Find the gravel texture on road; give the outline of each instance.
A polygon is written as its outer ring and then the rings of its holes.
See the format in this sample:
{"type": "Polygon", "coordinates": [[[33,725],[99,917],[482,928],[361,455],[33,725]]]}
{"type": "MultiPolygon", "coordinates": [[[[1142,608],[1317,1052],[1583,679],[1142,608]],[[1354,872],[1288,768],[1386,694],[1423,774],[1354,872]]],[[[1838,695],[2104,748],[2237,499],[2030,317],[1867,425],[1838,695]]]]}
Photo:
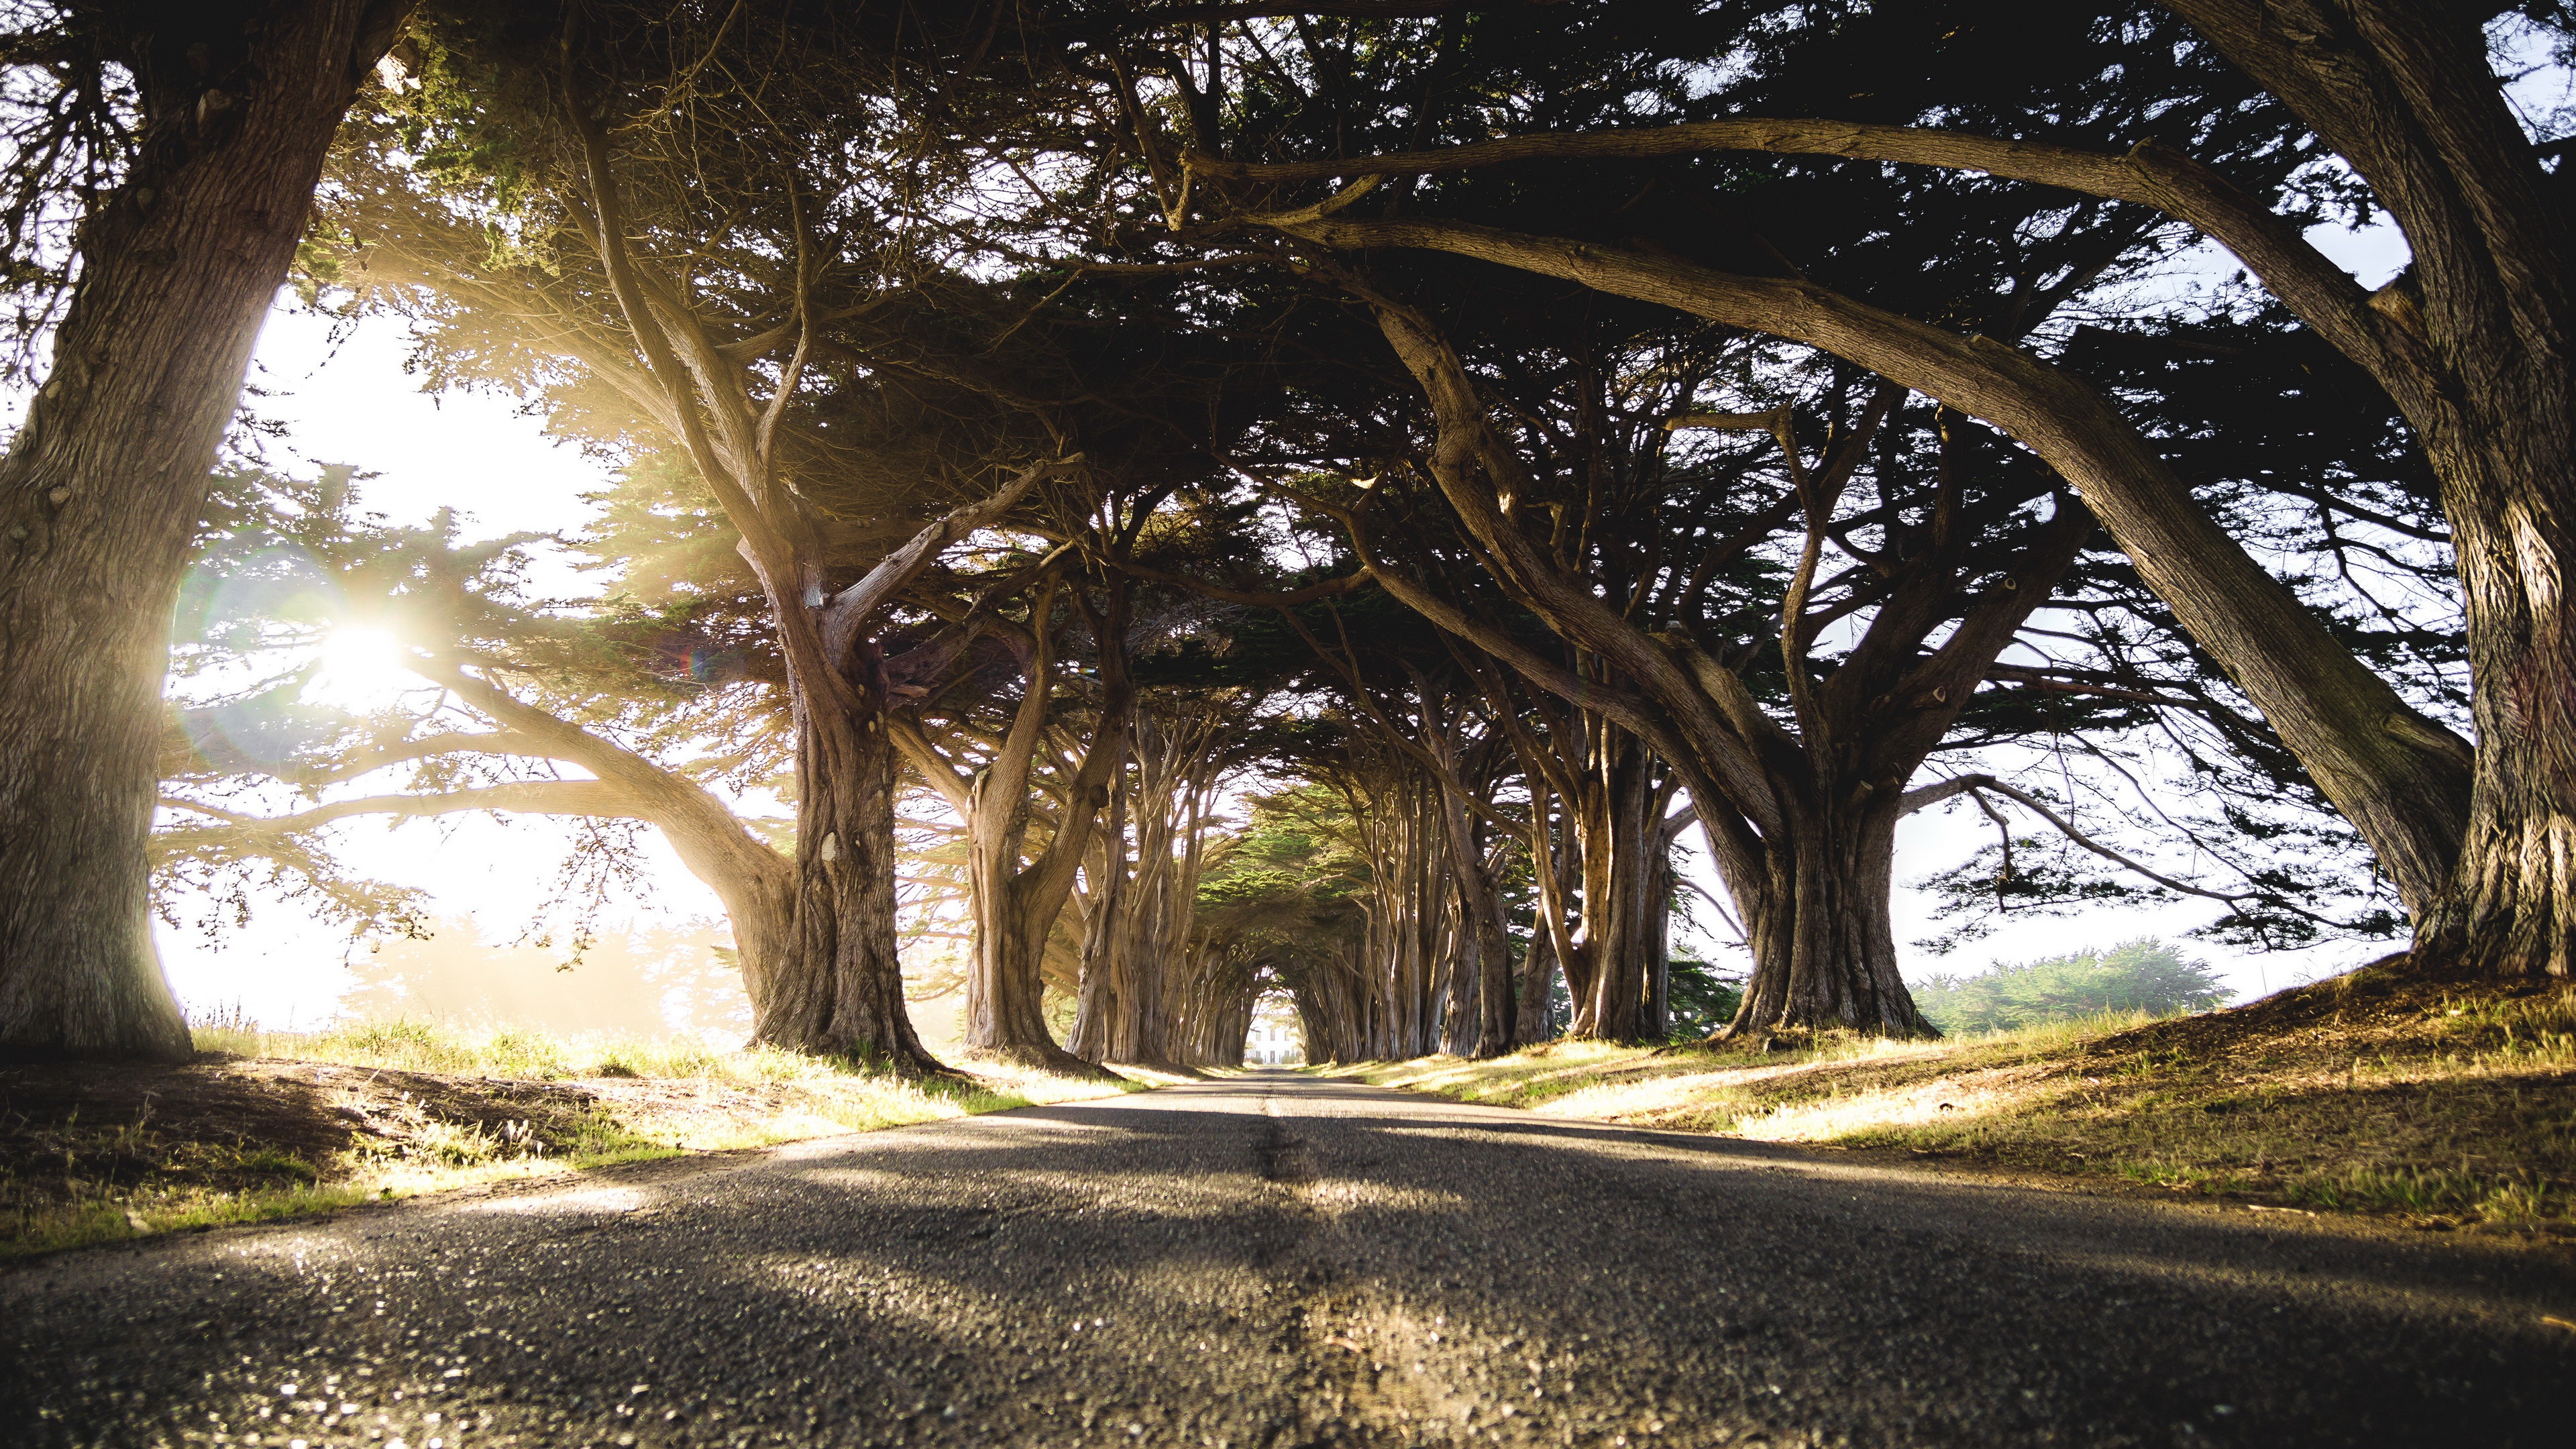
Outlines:
{"type": "Polygon", "coordinates": [[[2364,1223],[2150,1204],[1957,1181],[1733,1140],[1588,1125],[1275,1072],[1091,1103],[1013,1112],[357,1212],[333,1219],[57,1255],[0,1272],[0,1443],[255,1444],[275,1449],[744,1444],[1164,1445],[1259,1449],[1312,1445],[2569,1444],[2576,1427],[2576,1269],[2563,1250],[2399,1232],[2364,1223]]]}

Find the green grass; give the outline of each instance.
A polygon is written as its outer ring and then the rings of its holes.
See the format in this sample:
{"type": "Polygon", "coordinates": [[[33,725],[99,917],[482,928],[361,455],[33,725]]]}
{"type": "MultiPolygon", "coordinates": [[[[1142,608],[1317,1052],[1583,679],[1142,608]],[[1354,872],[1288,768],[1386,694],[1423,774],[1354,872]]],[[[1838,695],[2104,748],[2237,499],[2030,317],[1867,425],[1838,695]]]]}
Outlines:
{"type": "Polygon", "coordinates": [[[151,1086],[164,1102],[181,1100],[191,1084],[217,1074],[283,1080],[278,1101],[298,1100],[308,1118],[315,1089],[364,1105],[381,1136],[352,1135],[350,1148],[314,1159],[254,1140],[210,1140],[175,1129],[170,1112],[121,1125],[81,1121],[81,1108],[18,1135],[0,1174],[0,1259],[168,1231],[272,1220],[505,1180],[939,1120],[1152,1088],[1156,1081],[1075,1079],[981,1065],[963,1077],[908,1081],[864,1060],[810,1056],[768,1048],[730,1049],[691,1039],[573,1036],[396,1018],[311,1033],[271,1033],[229,1025],[198,1030],[197,1046],[229,1057],[166,1070],[151,1086]],[[307,1064],[363,1069],[367,1075],[315,1079],[307,1064]],[[511,1083],[561,1083],[536,1100],[511,1083]],[[375,1079],[374,1072],[419,1073],[439,1080],[375,1079]]]}
{"type": "Polygon", "coordinates": [[[1662,1051],[1579,1042],[1554,1043],[1486,1063],[1439,1057],[1342,1069],[1371,1082],[1548,1114],[1895,1153],[1957,1166],[2057,1177],[2101,1177],[2188,1195],[2401,1215],[2428,1228],[2476,1223],[2572,1230],[2569,1191],[2576,1182],[2576,995],[2552,982],[2467,990],[2381,973],[2340,979],[2232,1011],[2168,1017],[2116,1014],[1919,1043],[1838,1034],[1772,1039],[1767,1049],[1690,1047],[1662,1051]]]}

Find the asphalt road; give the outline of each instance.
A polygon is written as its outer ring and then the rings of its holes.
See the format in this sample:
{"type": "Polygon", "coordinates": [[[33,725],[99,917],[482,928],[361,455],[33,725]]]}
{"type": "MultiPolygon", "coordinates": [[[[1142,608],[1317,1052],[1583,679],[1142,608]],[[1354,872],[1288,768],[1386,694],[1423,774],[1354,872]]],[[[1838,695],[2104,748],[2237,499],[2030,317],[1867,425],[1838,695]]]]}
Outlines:
{"type": "Polygon", "coordinates": [[[1593,1126],[1276,1074],[804,1144],[507,1194],[422,1201],[321,1221],[57,1256],[0,1272],[0,1434],[10,1444],[508,1445],[814,1444],[1171,1445],[1235,1449],[1477,1442],[1539,1444],[2576,1444],[2576,1330],[2576,1269],[2563,1252],[2310,1220],[2030,1191],[1857,1166],[1736,1141],[1593,1126]]]}

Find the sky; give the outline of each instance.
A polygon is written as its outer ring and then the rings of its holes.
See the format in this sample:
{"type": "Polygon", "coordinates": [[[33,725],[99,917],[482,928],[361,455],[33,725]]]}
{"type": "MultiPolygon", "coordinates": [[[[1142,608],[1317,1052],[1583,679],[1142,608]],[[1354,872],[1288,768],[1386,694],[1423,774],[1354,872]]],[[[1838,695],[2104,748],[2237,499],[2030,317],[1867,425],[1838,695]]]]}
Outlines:
{"type": "MultiPolygon", "coordinates": [[[[284,425],[291,472],[333,462],[378,475],[359,484],[361,504],[397,523],[424,522],[444,506],[459,510],[470,538],[520,531],[578,532],[592,514],[582,497],[609,484],[606,465],[546,437],[541,423],[504,395],[425,393],[405,367],[409,334],[392,318],[343,325],[294,307],[290,297],[268,318],[254,358],[252,410],[284,425]]],[[[427,890],[433,915],[470,925],[482,945],[500,948],[520,937],[547,897],[572,827],[543,817],[459,817],[390,827],[364,820],[342,828],[345,857],[357,871],[427,890]]],[[[159,930],[164,964],[176,992],[194,1013],[231,1012],[286,1030],[333,1020],[374,952],[280,900],[258,902],[249,923],[208,936],[191,927],[159,930]]],[[[1969,855],[1990,827],[1971,809],[1917,814],[1899,828],[1895,929],[1909,977],[2024,960],[2151,935],[2174,937],[2215,917],[2214,903],[2198,902],[2016,920],[1947,957],[1930,957],[1908,943],[1935,933],[1930,895],[1902,884],[1969,855]]],[[[684,869],[656,832],[646,832],[644,882],[633,898],[611,904],[604,923],[613,929],[699,933],[722,920],[719,900],[684,869]]],[[[2353,967],[2390,949],[2367,941],[2271,955],[2192,943],[2244,998],[2353,967]]],[[[2310,237],[2370,286],[2387,281],[2405,262],[2403,242],[2384,226],[2356,234],[2322,227],[2310,237]]],[[[360,653],[340,662],[343,686],[360,692],[387,687],[360,653]]],[[[2217,279],[2233,268],[2224,254],[2204,253],[2182,260],[2177,277],[2217,279]]],[[[1675,944],[1723,965],[1742,960],[1728,940],[1682,936],[1675,944]]],[[[586,584],[564,569],[532,580],[545,591],[571,596],[586,584]]],[[[1690,866],[1703,888],[1722,897],[1702,858],[1690,866]]]]}
{"type": "MultiPolygon", "coordinates": [[[[576,531],[591,514],[581,497],[610,482],[605,465],[545,438],[540,421],[519,413],[514,398],[484,394],[427,395],[404,369],[409,336],[396,322],[364,321],[335,343],[329,319],[283,306],[267,319],[253,361],[251,410],[284,424],[294,473],[328,462],[381,474],[358,485],[362,504],[398,523],[426,521],[443,506],[459,509],[472,537],[524,531],[576,531]]],[[[392,827],[359,821],[340,831],[347,859],[359,872],[430,891],[432,915],[474,922],[486,944],[500,946],[518,936],[546,898],[569,841],[568,826],[547,818],[464,816],[392,827]]],[[[260,902],[249,925],[210,938],[193,928],[159,929],[163,963],[175,990],[193,1013],[232,1009],[274,1028],[310,1026],[330,1019],[358,980],[346,967],[369,948],[281,901],[260,902]]],[[[678,930],[721,918],[720,901],[682,867],[656,832],[647,832],[647,898],[615,913],[615,924],[678,930]]],[[[535,580],[545,590],[570,594],[584,585],[567,570],[535,580]]],[[[373,684],[363,667],[351,671],[361,692],[373,684]]]]}

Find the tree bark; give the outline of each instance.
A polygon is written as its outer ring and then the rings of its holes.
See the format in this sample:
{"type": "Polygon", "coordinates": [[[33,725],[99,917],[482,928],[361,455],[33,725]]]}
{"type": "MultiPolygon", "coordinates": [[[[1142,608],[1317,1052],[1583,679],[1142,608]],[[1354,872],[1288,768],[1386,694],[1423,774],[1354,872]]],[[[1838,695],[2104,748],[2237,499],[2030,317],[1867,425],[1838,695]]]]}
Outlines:
{"type": "Polygon", "coordinates": [[[1461,917],[1456,988],[1464,994],[1453,1000],[1449,1050],[1466,1057],[1491,1058],[1509,1052],[1516,1032],[1511,950],[1499,895],[1488,875],[1481,845],[1464,803],[1451,792],[1442,791],[1442,813],[1461,917]]]}
{"type": "Polygon", "coordinates": [[[1125,979],[1124,934],[1130,910],[1125,899],[1130,888],[1126,838],[1132,775],[1124,766],[1113,772],[1104,827],[1085,874],[1091,883],[1078,902],[1085,915],[1075,1021],[1065,1044],[1067,1050],[1089,1062],[1102,1063],[1116,1047],[1116,1023],[1133,1004],[1125,979]]]}
{"type": "Polygon", "coordinates": [[[2368,0],[2168,0],[2231,61],[2272,91],[2356,168],[2406,237],[2414,258],[2409,274],[2374,298],[2349,325],[2256,268],[2297,312],[2380,379],[2420,433],[2439,479],[2463,585],[2477,736],[2474,793],[2455,868],[2434,900],[2407,902],[2417,915],[2416,962],[2483,975],[2568,974],[2576,965],[2576,628],[2564,592],[2576,551],[2576,242],[2570,233],[2567,172],[2545,173],[2492,72],[2478,9],[2368,0]]]}
{"type": "Polygon", "coordinates": [[[221,6],[133,41],[145,108],[142,142],[122,185],[95,203],[79,234],[80,277],[54,343],[54,365],[0,471],[0,831],[0,1052],[187,1058],[194,1050],[151,941],[146,844],[155,807],[170,616],[221,438],[234,409],[250,351],[295,250],[337,123],[410,7],[353,0],[221,6]],[[182,54],[195,42],[214,57],[203,77],[182,54]]]}
{"type": "MultiPolygon", "coordinates": [[[[1051,614],[1056,589],[1051,577],[1040,590],[1030,616],[1034,636],[1026,689],[1002,746],[967,795],[969,874],[976,933],[966,1003],[965,1046],[978,1054],[1063,1074],[1097,1076],[1104,1072],[1057,1043],[1044,1018],[1042,965],[1047,939],[1065,905],[1107,794],[1108,776],[1124,754],[1133,697],[1120,648],[1109,644],[1099,651],[1104,695],[1094,735],[1064,795],[1055,833],[1038,857],[1022,865],[1030,817],[1030,777],[1050,710],[1054,656],[1051,614]]],[[[1113,582],[1106,637],[1124,639],[1125,618],[1123,583],[1113,582]]]]}
{"type": "Polygon", "coordinates": [[[1894,826],[1901,812],[1896,798],[1872,793],[1858,809],[1840,809],[1832,801],[1801,801],[1792,806],[1793,826],[1764,855],[1762,876],[1749,892],[1738,886],[1755,969],[1728,1036],[1763,1035],[1781,1029],[1839,1023],[1898,1038],[1940,1034],[1920,1017],[1898,970],[1890,913],[1894,826]]]}
{"type": "Polygon", "coordinates": [[[789,886],[785,953],[765,971],[755,990],[756,1040],[786,1048],[880,1062],[906,1074],[945,1071],[919,1042],[905,1005],[897,946],[895,867],[895,759],[889,734],[876,710],[865,705],[821,715],[809,710],[797,742],[797,846],[789,886]]]}

